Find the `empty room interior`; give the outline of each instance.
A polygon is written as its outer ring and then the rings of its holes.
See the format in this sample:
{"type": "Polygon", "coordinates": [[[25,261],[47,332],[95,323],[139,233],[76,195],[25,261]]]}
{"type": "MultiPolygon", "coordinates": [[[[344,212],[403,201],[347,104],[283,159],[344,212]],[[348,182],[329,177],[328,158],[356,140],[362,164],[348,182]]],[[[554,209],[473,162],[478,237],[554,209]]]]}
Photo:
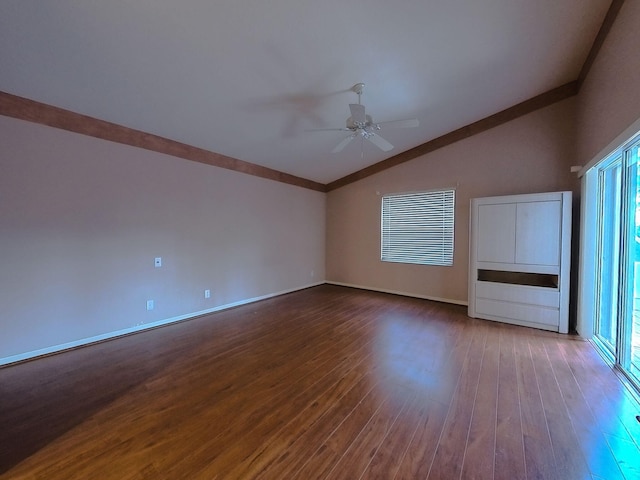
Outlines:
{"type": "Polygon", "coordinates": [[[640,0],[510,0],[371,2],[208,2],[204,1],[100,2],[9,0],[0,3],[0,479],[591,479],[640,479],[640,0]]]}

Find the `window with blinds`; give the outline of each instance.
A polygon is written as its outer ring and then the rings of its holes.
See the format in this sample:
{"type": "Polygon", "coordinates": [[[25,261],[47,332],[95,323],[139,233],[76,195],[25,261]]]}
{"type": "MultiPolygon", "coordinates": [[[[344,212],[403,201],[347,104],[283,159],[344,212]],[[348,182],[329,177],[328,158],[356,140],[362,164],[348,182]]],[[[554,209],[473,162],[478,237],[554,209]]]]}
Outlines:
{"type": "Polygon", "coordinates": [[[388,195],[382,197],[381,242],[381,260],[391,262],[447,266],[453,265],[454,232],[454,212],[455,190],[450,189],[415,193],[388,195]]]}

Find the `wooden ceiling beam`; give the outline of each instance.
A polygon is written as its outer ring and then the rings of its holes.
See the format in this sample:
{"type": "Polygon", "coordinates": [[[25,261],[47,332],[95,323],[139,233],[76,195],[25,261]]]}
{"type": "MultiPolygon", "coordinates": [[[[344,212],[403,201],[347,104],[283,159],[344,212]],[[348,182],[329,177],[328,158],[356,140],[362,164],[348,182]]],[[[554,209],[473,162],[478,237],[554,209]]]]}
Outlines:
{"type": "Polygon", "coordinates": [[[326,185],[231,157],[199,148],[162,137],[84,115],[0,91],[0,115],[20,119],[122,144],[140,148],[238,172],[284,183],[321,192],[326,192],[326,185]]]}
{"type": "Polygon", "coordinates": [[[578,85],[578,89],[580,89],[586,78],[602,46],[612,27],[625,0],[613,0],[608,10],[602,25],[594,41],[577,79],[578,85]]]}

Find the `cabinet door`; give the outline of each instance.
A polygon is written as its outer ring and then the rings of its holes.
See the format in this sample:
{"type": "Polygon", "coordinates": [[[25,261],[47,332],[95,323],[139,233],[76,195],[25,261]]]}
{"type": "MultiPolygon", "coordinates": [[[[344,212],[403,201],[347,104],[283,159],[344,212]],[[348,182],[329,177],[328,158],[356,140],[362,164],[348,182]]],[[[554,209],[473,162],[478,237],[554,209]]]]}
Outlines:
{"type": "Polygon", "coordinates": [[[562,210],[560,201],[543,201],[539,202],[518,203],[516,219],[516,243],[515,262],[521,264],[554,266],[559,265],[560,253],[561,218],[562,210]]]}
{"type": "Polygon", "coordinates": [[[516,204],[487,204],[478,206],[477,237],[477,261],[482,262],[513,263],[515,258],[516,240],[516,204]]]}

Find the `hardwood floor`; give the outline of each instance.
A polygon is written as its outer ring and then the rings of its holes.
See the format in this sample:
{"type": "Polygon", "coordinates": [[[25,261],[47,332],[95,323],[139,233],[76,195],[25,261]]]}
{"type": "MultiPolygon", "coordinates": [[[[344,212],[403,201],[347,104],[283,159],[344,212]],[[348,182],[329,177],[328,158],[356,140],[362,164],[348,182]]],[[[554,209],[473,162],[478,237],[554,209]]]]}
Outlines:
{"type": "Polygon", "coordinates": [[[574,337],[468,318],[463,307],[326,285],[174,325],[18,365],[0,369],[0,478],[18,479],[294,479],[628,479],[640,479],[640,408],[589,343],[574,337]]]}

